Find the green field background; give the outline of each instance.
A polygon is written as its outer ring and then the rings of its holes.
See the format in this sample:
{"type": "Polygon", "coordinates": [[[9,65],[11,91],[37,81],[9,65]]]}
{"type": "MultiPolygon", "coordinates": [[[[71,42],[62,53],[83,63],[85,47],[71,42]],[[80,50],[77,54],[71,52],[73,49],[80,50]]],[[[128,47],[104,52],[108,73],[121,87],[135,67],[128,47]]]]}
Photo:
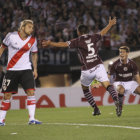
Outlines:
{"type": "Polygon", "coordinates": [[[34,125],[28,126],[28,110],[10,110],[7,114],[6,125],[0,127],[0,140],[140,140],[140,105],[125,105],[123,109],[122,117],[117,117],[115,113],[115,106],[99,106],[102,114],[99,116],[92,116],[92,111],[93,111],[91,107],[66,108],[54,108],[36,109],[36,118],[44,123],[41,125],[34,125]],[[128,126],[131,128],[121,128],[124,126],[128,126]],[[134,130],[134,127],[139,128],[134,130]],[[100,126],[94,126],[98,124],[100,126]]]}

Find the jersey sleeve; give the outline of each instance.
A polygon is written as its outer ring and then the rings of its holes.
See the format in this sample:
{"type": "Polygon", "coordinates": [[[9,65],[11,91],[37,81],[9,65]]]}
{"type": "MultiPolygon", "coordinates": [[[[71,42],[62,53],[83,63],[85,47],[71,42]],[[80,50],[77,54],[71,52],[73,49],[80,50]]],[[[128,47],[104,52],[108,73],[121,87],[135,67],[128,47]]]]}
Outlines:
{"type": "Polygon", "coordinates": [[[137,75],[139,72],[138,68],[135,62],[133,62],[133,69],[134,75],[137,75]]]}
{"type": "Polygon", "coordinates": [[[71,39],[73,40],[67,41],[67,42],[69,46],[69,48],[77,48],[78,47],[78,43],[77,38],[75,39],[71,39]]]}
{"type": "Polygon", "coordinates": [[[35,53],[38,52],[37,44],[37,40],[35,38],[35,41],[31,49],[31,52],[35,53]]]}
{"type": "Polygon", "coordinates": [[[8,47],[10,45],[10,41],[11,33],[8,33],[4,39],[2,43],[2,44],[4,47],[8,47]]]}

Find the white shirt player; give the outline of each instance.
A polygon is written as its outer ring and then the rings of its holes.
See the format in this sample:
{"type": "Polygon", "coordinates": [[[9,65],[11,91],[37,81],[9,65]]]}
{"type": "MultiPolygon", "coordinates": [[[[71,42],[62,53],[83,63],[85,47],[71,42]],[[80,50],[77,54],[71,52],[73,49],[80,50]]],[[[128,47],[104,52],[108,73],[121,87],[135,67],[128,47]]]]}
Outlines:
{"type": "Polygon", "coordinates": [[[7,70],[21,70],[32,69],[31,66],[30,57],[29,59],[30,53],[31,52],[37,52],[38,50],[37,46],[37,42],[35,38],[31,37],[33,36],[29,36],[24,40],[22,40],[18,32],[12,32],[7,34],[3,41],[3,45],[6,47],[8,47],[8,61],[7,70]],[[32,38],[33,38],[33,40],[31,44],[30,41],[32,38]],[[8,67],[9,64],[13,66],[12,67],[8,67]],[[24,47],[26,43],[26,49],[24,49],[25,47],[24,47]],[[21,49],[22,47],[22,51],[21,49]]]}

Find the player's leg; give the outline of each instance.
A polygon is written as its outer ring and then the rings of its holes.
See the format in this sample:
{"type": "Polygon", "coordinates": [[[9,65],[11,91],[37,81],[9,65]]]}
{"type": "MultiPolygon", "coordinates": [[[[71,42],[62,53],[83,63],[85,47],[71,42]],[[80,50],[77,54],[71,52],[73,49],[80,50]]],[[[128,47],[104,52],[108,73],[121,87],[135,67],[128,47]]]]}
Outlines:
{"type": "Polygon", "coordinates": [[[93,78],[89,77],[92,75],[88,73],[90,72],[88,71],[82,71],[81,73],[81,77],[80,77],[82,89],[85,97],[88,102],[94,110],[93,115],[95,116],[96,115],[100,115],[101,114],[99,108],[97,106],[93,96],[90,89],[89,88],[90,85],[93,80],[93,78]]]}
{"type": "Polygon", "coordinates": [[[119,101],[117,92],[115,90],[113,85],[111,85],[109,81],[103,81],[105,82],[101,82],[103,86],[104,86],[111,96],[115,104],[116,108],[116,113],[118,117],[121,116],[121,109],[119,105],[119,101]]]}
{"type": "Polygon", "coordinates": [[[123,105],[123,101],[125,90],[125,89],[122,85],[118,85],[117,88],[119,101],[121,105],[123,105]]]}
{"type": "Polygon", "coordinates": [[[89,86],[80,85],[82,86],[82,88],[84,95],[88,102],[91,106],[92,108],[93,106],[94,110],[93,115],[95,116],[96,115],[100,115],[101,114],[99,108],[97,106],[93,96],[90,90],[89,91],[89,86]]]}
{"type": "Polygon", "coordinates": [[[18,74],[16,74],[12,71],[8,71],[5,76],[3,80],[2,87],[2,93],[4,93],[4,96],[2,102],[1,100],[0,111],[0,123],[1,127],[3,125],[5,125],[5,120],[7,112],[10,108],[11,104],[10,100],[13,93],[16,93],[18,88],[17,77],[18,74]]]}
{"type": "Polygon", "coordinates": [[[118,100],[118,96],[113,86],[113,85],[110,84],[106,71],[103,64],[100,64],[98,68],[97,68],[95,72],[96,74],[96,79],[102,83],[102,84],[110,94],[111,95],[113,100],[116,101],[118,100]]]}
{"type": "Polygon", "coordinates": [[[35,119],[35,113],[36,105],[36,101],[34,93],[34,90],[29,90],[31,89],[27,90],[26,89],[27,97],[27,106],[29,114],[29,124],[40,124],[43,123],[35,119]]]}
{"type": "Polygon", "coordinates": [[[36,102],[35,95],[35,84],[33,74],[31,70],[24,70],[21,75],[20,82],[27,95],[27,107],[29,114],[29,124],[40,124],[43,123],[35,119],[36,102]]]}
{"type": "Polygon", "coordinates": [[[12,93],[5,93],[3,99],[1,103],[0,112],[0,126],[4,126],[5,124],[5,120],[7,111],[9,110],[11,105],[10,101],[12,93]]]}
{"type": "Polygon", "coordinates": [[[111,95],[113,100],[116,101],[118,100],[117,92],[115,90],[113,85],[111,85],[109,81],[104,81],[100,83],[102,83],[102,84],[110,94],[111,95]]]}
{"type": "Polygon", "coordinates": [[[123,102],[124,97],[125,89],[122,85],[118,85],[117,87],[118,95],[119,103],[120,109],[120,114],[121,112],[120,116],[122,114],[123,102]]]}
{"type": "Polygon", "coordinates": [[[112,99],[113,99],[116,106],[116,112],[118,117],[120,113],[119,114],[120,111],[119,106],[118,95],[113,86],[113,85],[110,84],[106,71],[103,64],[99,64],[101,65],[98,65],[98,67],[95,72],[96,74],[96,79],[102,83],[102,84],[106,89],[112,97],[112,99]]]}
{"type": "Polygon", "coordinates": [[[138,86],[135,90],[134,92],[139,95],[140,95],[140,86],[138,86]]]}

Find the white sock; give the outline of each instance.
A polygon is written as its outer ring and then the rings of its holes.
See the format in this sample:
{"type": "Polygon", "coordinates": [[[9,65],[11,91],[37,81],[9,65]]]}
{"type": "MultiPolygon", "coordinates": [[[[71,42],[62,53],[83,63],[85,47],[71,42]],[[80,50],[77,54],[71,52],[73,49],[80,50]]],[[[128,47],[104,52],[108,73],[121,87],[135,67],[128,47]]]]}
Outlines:
{"type": "Polygon", "coordinates": [[[0,121],[2,124],[5,120],[6,115],[7,111],[8,109],[9,111],[10,105],[10,100],[5,100],[1,101],[0,109],[1,107],[0,114],[0,121]]]}
{"type": "Polygon", "coordinates": [[[1,110],[0,111],[0,122],[3,123],[5,119],[7,111],[1,110]]]}
{"type": "Polygon", "coordinates": [[[35,97],[36,96],[28,96],[27,101],[27,106],[29,114],[29,121],[34,120],[35,120],[34,115],[35,117],[35,111],[36,107],[35,100],[36,102],[35,97]]]}

